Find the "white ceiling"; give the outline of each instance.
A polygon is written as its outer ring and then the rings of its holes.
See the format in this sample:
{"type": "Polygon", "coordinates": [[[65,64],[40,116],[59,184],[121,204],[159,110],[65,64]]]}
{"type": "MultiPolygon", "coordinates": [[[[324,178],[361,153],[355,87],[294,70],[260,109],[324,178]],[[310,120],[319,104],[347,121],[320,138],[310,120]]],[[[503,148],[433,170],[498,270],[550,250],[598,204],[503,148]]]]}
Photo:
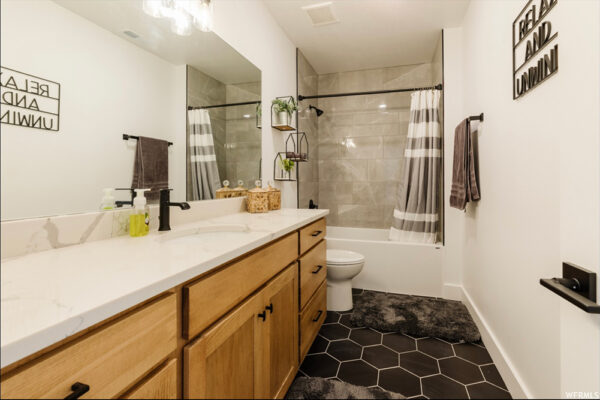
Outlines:
{"type": "Polygon", "coordinates": [[[319,74],[421,63],[431,61],[443,28],[460,26],[470,0],[331,0],[334,13],[340,22],[324,26],[314,27],[309,17],[300,7],[326,2],[317,0],[263,0],[273,16],[294,43],[303,53],[319,74]]]}
{"type": "Polygon", "coordinates": [[[169,21],[165,19],[157,19],[147,15],[142,11],[142,0],[120,0],[116,1],[98,0],[54,0],[55,2],[126,40],[154,54],[175,65],[188,64],[204,72],[210,76],[226,84],[252,82],[261,81],[261,71],[213,32],[206,33],[195,29],[191,36],[184,37],[176,35],[170,31],[169,21]],[[122,33],[126,30],[133,31],[140,36],[136,39],[130,38],[122,33]]]}

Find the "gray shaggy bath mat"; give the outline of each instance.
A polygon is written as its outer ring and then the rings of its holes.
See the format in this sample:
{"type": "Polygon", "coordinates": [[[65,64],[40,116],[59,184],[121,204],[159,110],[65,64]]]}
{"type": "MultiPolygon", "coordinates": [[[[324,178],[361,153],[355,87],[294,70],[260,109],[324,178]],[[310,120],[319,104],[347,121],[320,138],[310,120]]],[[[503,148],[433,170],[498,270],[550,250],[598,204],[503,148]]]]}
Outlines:
{"type": "Polygon", "coordinates": [[[299,377],[294,381],[285,397],[287,399],[345,399],[403,399],[406,398],[397,393],[389,392],[382,389],[357,386],[348,383],[316,377],[299,377]]]}
{"type": "Polygon", "coordinates": [[[351,323],[358,327],[368,327],[383,332],[398,332],[421,337],[425,336],[446,339],[451,341],[478,342],[481,338],[478,329],[465,306],[461,302],[437,298],[378,292],[365,290],[362,294],[356,296],[354,300],[354,307],[351,317],[351,323]]]}

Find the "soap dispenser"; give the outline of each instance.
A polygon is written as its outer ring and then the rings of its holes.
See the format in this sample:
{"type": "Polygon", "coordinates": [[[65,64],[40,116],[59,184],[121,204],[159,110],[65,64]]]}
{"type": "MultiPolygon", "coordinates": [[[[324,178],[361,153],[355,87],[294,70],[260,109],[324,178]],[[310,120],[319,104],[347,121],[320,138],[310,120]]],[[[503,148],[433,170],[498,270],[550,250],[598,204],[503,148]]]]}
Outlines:
{"type": "Polygon", "coordinates": [[[103,210],[111,210],[115,208],[116,207],[115,198],[113,195],[113,188],[105,188],[104,190],[103,188],[104,194],[104,195],[102,199],[100,209],[103,210]]]}
{"type": "Polygon", "coordinates": [[[131,237],[138,237],[147,235],[149,231],[149,210],[144,193],[151,189],[135,189],[136,195],[133,201],[134,208],[131,215],[130,214],[129,231],[131,237]]]}

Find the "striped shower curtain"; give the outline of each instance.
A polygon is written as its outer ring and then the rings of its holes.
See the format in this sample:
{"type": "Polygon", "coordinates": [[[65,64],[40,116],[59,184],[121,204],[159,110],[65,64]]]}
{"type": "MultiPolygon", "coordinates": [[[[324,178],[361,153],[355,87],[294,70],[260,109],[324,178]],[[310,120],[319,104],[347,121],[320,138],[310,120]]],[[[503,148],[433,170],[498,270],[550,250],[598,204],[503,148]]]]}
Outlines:
{"type": "Polygon", "coordinates": [[[389,239],[395,241],[426,243],[434,243],[438,242],[441,153],[441,139],[439,113],[440,90],[425,90],[412,93],[409,128],[405,152],[403,182],[399,189],[399,195],[396,208],[394,210],[392,226],[390,230],[389,239]]]}
{"type": "Polygon", "coordinates": [[[188,110],[189,136],[189,161],[190,163],[192,191],[190,200],[202,200],[215,198],[216,190],[221,187],[219,174],[217,165],[212,130],[208,110],[200,109],[188,110]]]}

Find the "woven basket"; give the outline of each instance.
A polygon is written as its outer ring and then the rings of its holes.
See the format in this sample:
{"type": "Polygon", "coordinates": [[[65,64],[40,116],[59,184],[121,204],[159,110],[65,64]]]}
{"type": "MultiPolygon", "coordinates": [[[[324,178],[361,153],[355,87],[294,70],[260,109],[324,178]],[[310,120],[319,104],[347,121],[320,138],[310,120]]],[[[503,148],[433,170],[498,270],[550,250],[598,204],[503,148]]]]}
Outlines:
{"type": "Polygon", "coordinates": [[[230,188],[229,187],[229,182],[230,181],[227,180],[223,181],[223,187],[217,190],[216,191],[216,199],[221,199],[234,197],[234,191],[230,188]]]}
{"type": "Polygon", "coordinates": [[[269,210],[277,210],[281,209],[281,192],[278,188],[273,188],[270,183],[267,188],[268,196],[269,210]]]}
{"type": "Polygon", "coordinates": [[[256,180],[256,188],[252,189],[247,192],[247,211],[251,213],[265,213],[269,211],[269,194],[267,190],[261,188],[261,182],[256,180]]]}

